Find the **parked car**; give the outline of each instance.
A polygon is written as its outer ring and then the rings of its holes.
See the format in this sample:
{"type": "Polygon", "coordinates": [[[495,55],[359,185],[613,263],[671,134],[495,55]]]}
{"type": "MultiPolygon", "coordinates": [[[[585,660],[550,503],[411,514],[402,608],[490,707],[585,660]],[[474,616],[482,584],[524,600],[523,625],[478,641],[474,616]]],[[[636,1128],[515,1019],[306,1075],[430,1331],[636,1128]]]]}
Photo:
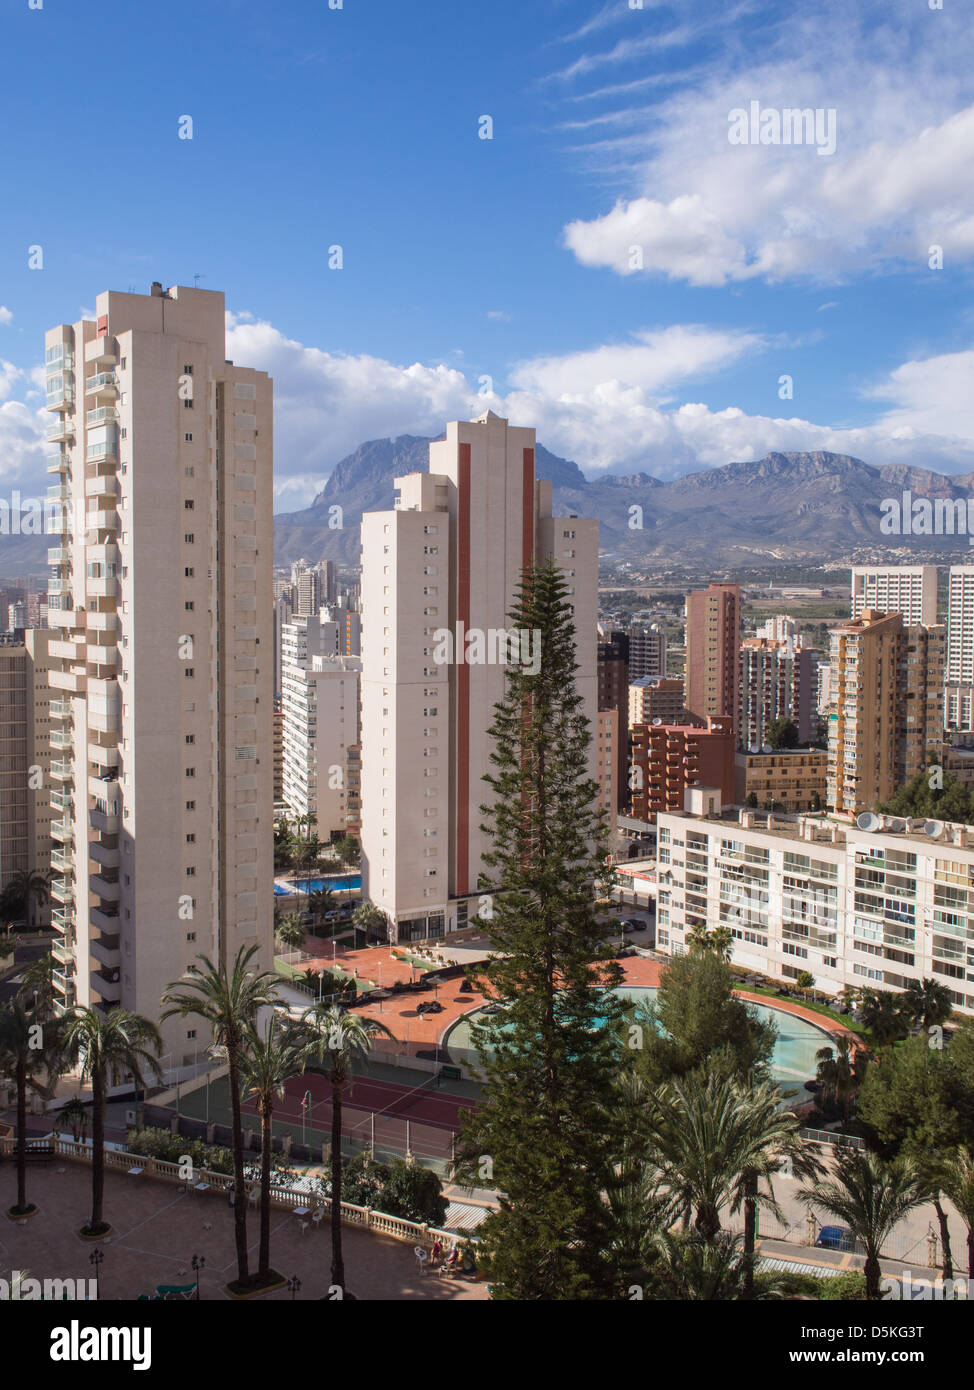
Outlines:
{"type": "Polygon", "coordinates": [[[821,1227],[816,1245],[821,1248],[849,1252],[854,1251],[855,1245],[854,1237],[849,1229],[842,1226],[830,1226],[821,1227]]]}

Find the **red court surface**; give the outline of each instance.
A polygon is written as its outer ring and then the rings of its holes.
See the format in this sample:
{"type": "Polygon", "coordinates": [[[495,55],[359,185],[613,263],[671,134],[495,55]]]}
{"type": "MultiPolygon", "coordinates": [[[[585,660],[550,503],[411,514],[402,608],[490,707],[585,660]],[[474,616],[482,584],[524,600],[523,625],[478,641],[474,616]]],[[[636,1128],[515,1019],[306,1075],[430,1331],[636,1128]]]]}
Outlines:
{"type": "MultiPolygon", "coordinates": [[[[432,1077],[428,1086],[417,1089],[359,1076],[349,1082],[343,1090],[343,1108],[374,1112],[377,1117],[412,1121],[453,1133],[460,1131],[460,1109],[471,1109],[477,1103],[437,1091],[432,1077]]],[[[302,1077],[292,1078],[286,1085],[284,1097],[278,1100],[274,1112],[275,1119],[299,1124],[307,1117],[302,1102],[306,1092],[311,1091],[311,1122],[317,1130],[331,1114],[331,1088],[327,1077],[307,1074],[302,1077]]],[[[247,1100],[242,1107],[245,1113],[256,1114],[256,1102],[247,1100]]]]}

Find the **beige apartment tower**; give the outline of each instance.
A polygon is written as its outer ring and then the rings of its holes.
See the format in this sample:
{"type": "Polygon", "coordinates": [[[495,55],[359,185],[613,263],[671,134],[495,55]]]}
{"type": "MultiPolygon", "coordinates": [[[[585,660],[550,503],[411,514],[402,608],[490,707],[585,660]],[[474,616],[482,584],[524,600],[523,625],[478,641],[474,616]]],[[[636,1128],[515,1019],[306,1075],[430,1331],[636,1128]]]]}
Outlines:
{"type": "Polygon", "coordinates": [[[828,750],[827,803],[837,814],[850,816],[876,808],[925,767],[930,754],[938,755],[942,745],[946,627],[905,626],[898,613],[886,615],[866,609],[860,617],[832,630],[828,750]]]}
{"type": "Polygon", "coordinates": [[[738,676],[738,656],[741,638],[741,588],[735,583],[711,583],[707,590],[691,592],[686,597],[686,652],[685,697],[687,709],[698,718],[730,716],[735,740],[740,734],[740,692],[738,676]]]}
{"type": "Polygon", "coordinates": [[[505,666],[490,635],[505,631],[525,564],[552,560],[565,574],[577,632],[577,687],[591,731],[588,776],[596,780],[598,726],[596,657],[597,523],[589,519],[552,516],[552,483],[535,480],[535,430],[513,427],[490,411],[475,421],[449,423],[445,440],[430,445],[430,470],[395,480],[400,494],[395,509],[362,517],[362,817],[363,893],[387,914],[393,941],[442,936],[463,927],[479,908],[479,879],[488,842],[479,808],[489,794],[482,777],[488,772],[494,704],[505,696],[505,666]],[[483,660],[474,660],[467,637],[476,632],[488,639],[483,660]],[[446,631],[453,645],[453,659],[441,659],[446,631]]]}
{"type": "MultiPolygon", "coordinates": [[[[224,296],[217,292],[154,284],[148,296],[111,292],[98,295],[95,319],[55,328],[46,335],[51,495],[62,507],[62,535],[50,555],[51,709],[60,754],[54,832],[60,872],[53,887],[59,1008],[77,1002],[107,1011],[119,1003],[157,1020],[162,993],[200,954],[230,962],[241,945],[258,945],[260,966],[271,965],[273,848],[272,385],[267,375],[226,361],[224,296]]],[[[163,1027],[167,1068],[190,1066],[204,1053],[186,1020],[170,1019],[163,1027]]]]}

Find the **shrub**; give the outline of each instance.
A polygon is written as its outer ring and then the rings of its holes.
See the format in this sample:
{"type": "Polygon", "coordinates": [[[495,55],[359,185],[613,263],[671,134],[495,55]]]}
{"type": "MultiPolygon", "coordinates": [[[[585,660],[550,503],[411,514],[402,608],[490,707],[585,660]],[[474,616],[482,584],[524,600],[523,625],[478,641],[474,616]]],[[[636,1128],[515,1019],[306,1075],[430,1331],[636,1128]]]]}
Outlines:
{"type": "Polygon", "coordinates": [[[866,1301],[866,1286],[864,1273],[857,1270],[849,1270],[838,1275],[823,1277],[820,1281],[820,1299],[828,1301],[866,1301]]]}
{"type": "Polygon", "coordinates": [[[157,1158],[163,1161],[177,1163],[186,1157],[190,1158],[194,1167],[222,1174],[233,1174],[232,1151],[221,1146],[209,1145],[198,1139],[193,1139],[159,1128],[150,1128],[128,1130],[127,1143],[128,1150],[135,1154],[157,1158]]]}

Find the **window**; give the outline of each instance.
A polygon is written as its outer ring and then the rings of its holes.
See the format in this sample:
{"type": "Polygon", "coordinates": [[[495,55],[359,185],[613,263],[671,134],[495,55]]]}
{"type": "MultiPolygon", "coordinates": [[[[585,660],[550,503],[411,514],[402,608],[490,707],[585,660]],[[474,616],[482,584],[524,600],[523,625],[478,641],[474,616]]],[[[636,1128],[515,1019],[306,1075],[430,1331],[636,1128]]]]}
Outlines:
{"type": "Polygon", "coordinates": [[[184,678],[193,678],[195,674],[194,668],[186,668],[184,671],[184,678]]]}
{"type": "Polygon", "coordinates": [[[186,567],[184,570],[184,577],[190,578],[194,576],[194,567],[186,567]]]}
{"type": "Polygon", "coordinates": [[[190,767],[185,770],[185,776],[188,778],[195,778],[195,767],[190,767]]]}
{"type": "Polygon", "coordinates": [[[192,442],[193,436],[191,432],[186,432],[184,435],[184,442],[192,442]]]}
{"type": "Polygon", "coordinates": [[[186,611],[194,611],[194,601],[187,601],[183,604],[186,611]]]}
{"type": "Polygon", "coordinates": [[[194,510],[194,500],[190,499],[184,499],[184,509],[189,511],[194,510]]]}
{"type": "Polygon", "coordinates": [[[184,543],[194,543],[195,538],[193,533],[184,533],[184,543]]]}
{"type": "Polygon", "coordinates": [[[196,932],[189,932],[186,937],[187,942],[196,942],[196,932]]]}
{"type": "Polygon", "coordinates": [[[193,372],[193,365],[184,365],[182,370],[184,375],[192,376],[193,372]]]}
{"type": "Polygon", "coordinates": [[[185,737],[185,742],[187,745],[195,743],[195,734],[186,734],[185,737]]]}
{"type": "Polygon", "coordinates": [[[191,877],[195,876],[196,871],[195,866],[191,866],[186,868],[186,876],[191,877]]]}
{"type": "Polygon", "coordinates": [[[191,1029],[193,1030],[188,1030],[186,1035],[188,1040],[194,1040],[196,1037],[196,1029],[191,1029]]]}
{"type": "Polygon", "coordinates": [[[185,809],[189,811],[195,810],[196,805],[195,800],[185,802],[185,809]]]}
{"type": "Polygon", "coordinates": [[[183,407],[186,408],[190,408],[190,409],[194,407],[194,401],[191,399],[183,399],[183,407]]]}

